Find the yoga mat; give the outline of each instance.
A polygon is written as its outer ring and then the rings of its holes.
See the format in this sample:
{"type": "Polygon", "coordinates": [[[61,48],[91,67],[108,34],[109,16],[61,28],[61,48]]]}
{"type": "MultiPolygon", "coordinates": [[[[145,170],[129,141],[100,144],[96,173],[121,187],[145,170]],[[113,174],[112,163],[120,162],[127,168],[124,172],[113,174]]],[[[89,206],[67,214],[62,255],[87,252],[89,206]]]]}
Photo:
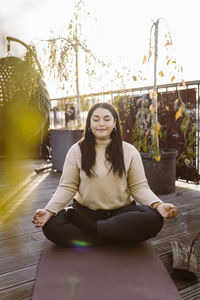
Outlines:
{"type": "Polygon", "coordinates": [[[170,276],[149,242],[143,242],[136,245],[122,245],[124,244],[92,247],[85,247],[77,242],[77,247],[73,248],[62,248],[55,245],[49,241],[46,241],[41,260],[32,299],[37,300],[118,300],[182,300],[170,276]]]}

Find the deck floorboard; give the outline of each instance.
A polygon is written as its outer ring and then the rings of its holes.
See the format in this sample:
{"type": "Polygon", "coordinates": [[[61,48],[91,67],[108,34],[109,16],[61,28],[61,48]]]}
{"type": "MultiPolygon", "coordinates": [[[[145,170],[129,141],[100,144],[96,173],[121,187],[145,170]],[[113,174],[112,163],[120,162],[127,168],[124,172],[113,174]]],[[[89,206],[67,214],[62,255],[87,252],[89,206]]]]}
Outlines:
{"type": "MultiPolygon", "coordinates": [[[[31,299],[37,274],[38,268],[45,239],[43,234],[41,228],[35,228],[30,221],[36,209],[44,206],[52,196],[58,184],[61,174],[51,170],[47,170],[34,176],[34,180],[42,179],[39,184],[35,186],[33,191],[27,197],[14,211],[10,210],[10,215],[8,219],[5,223],[6,225],[1,224],[0,229],[0,300],[6,299],[25,300],[31,299]]],[[[200,188],[186,183],[177,182],[176,190],[172,194],[160,196],[163,201],[173,203],[177,206],[179,213],[176,219],[170,220],[165,220],[164,226],[161,232],[155,238],[151,239],[151,243],[173,280],[182,298],[186,300],[200,300],[200,276],[198,276],[198,280],[194,282],[187,280],[182,280],[175,278],[171,270],[172,266],[172,262],[171,241],[176,240],[184,243],[191,244],[192,240],[200,229],[200,188]]],[[[14,203],[20,201],[21,191],[9,199],[14,203]]],[[[33,171],[35,166],[39,166],[41,161],[30,162],[29,173],[33,171]]],[[[200,238],[195,244],[195,248],[199,256],[200,244],[200,238]]],[[[0,195],[4,185],[0,181],[0,195]]],[[[0,162],[0,168],[4,163],[0,162]]],[[[2,174],[0,169],[0,179],[2,174]]],[[[17,185],[13,186],[17,189],[17,185]]],[[[4,183],[6,181],[4,176],[4,183]]]]}

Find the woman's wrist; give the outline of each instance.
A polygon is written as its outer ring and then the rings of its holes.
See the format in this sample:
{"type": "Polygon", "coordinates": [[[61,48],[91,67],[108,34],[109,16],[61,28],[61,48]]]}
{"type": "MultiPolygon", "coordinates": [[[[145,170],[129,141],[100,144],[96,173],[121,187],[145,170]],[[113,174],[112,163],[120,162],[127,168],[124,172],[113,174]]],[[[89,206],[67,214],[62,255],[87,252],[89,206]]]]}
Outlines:
{"type": "Polygon", "coordinates": [[[46,211],[53,216],[53,215],[57,214],[45,208],[46,211]]]}
{"type": "Polygon", "coordinates": [[[151,205],[153,209],[157,209],[159,205],[163,204],[163,201],[159,200],[161,201],[157,201],[153,203],[151,204],[153,205],[151,205]]]}

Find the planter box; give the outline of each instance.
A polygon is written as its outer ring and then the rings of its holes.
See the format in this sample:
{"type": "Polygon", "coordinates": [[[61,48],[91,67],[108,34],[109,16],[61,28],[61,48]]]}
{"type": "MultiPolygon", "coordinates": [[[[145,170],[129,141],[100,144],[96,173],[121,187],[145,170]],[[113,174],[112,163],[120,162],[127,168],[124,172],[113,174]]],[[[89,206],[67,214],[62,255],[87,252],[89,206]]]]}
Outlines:
{"type": "Polygon", "coordinates": [[[178,154],[178,150],[170,149],[166,150],[162,149],[160,153],[161,153],[161,160],[159,161],[154,160],[156,159],[152,159],[152,154],[150,153],[141,153],[142,158],[144,166],[145,172],[149,185],[153,192],[157,195],[169,194],[175,190],[176,172],[176,158],[178,154]]]}
{"type": "Polygon", "coordinates": [[[53,130],[54,129],[50,130],[50,136],[52,151],[52,164],[53,164],[52,168],[58,170],[56,171],[61,171],[63,170],[63,166],[65,159],[67,153],[71,146],[75,143],[81,138],[83,134],[83,130],[82,129],[72,130],[61,130],[57,129],[53,130]]]}

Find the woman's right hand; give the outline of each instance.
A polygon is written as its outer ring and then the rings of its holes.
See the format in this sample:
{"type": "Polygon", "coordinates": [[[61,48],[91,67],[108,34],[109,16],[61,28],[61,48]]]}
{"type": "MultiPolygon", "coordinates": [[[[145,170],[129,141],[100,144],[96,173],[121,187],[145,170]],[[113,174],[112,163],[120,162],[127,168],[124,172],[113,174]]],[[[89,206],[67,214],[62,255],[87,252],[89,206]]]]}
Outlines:
{"type": "Polygon", "coordinates": [[[54,214],[54,213],[49,211],[45,209],[38,209],[33,217],[32,222],[36,228],[44,226],[47,222],[54,214]]]}

